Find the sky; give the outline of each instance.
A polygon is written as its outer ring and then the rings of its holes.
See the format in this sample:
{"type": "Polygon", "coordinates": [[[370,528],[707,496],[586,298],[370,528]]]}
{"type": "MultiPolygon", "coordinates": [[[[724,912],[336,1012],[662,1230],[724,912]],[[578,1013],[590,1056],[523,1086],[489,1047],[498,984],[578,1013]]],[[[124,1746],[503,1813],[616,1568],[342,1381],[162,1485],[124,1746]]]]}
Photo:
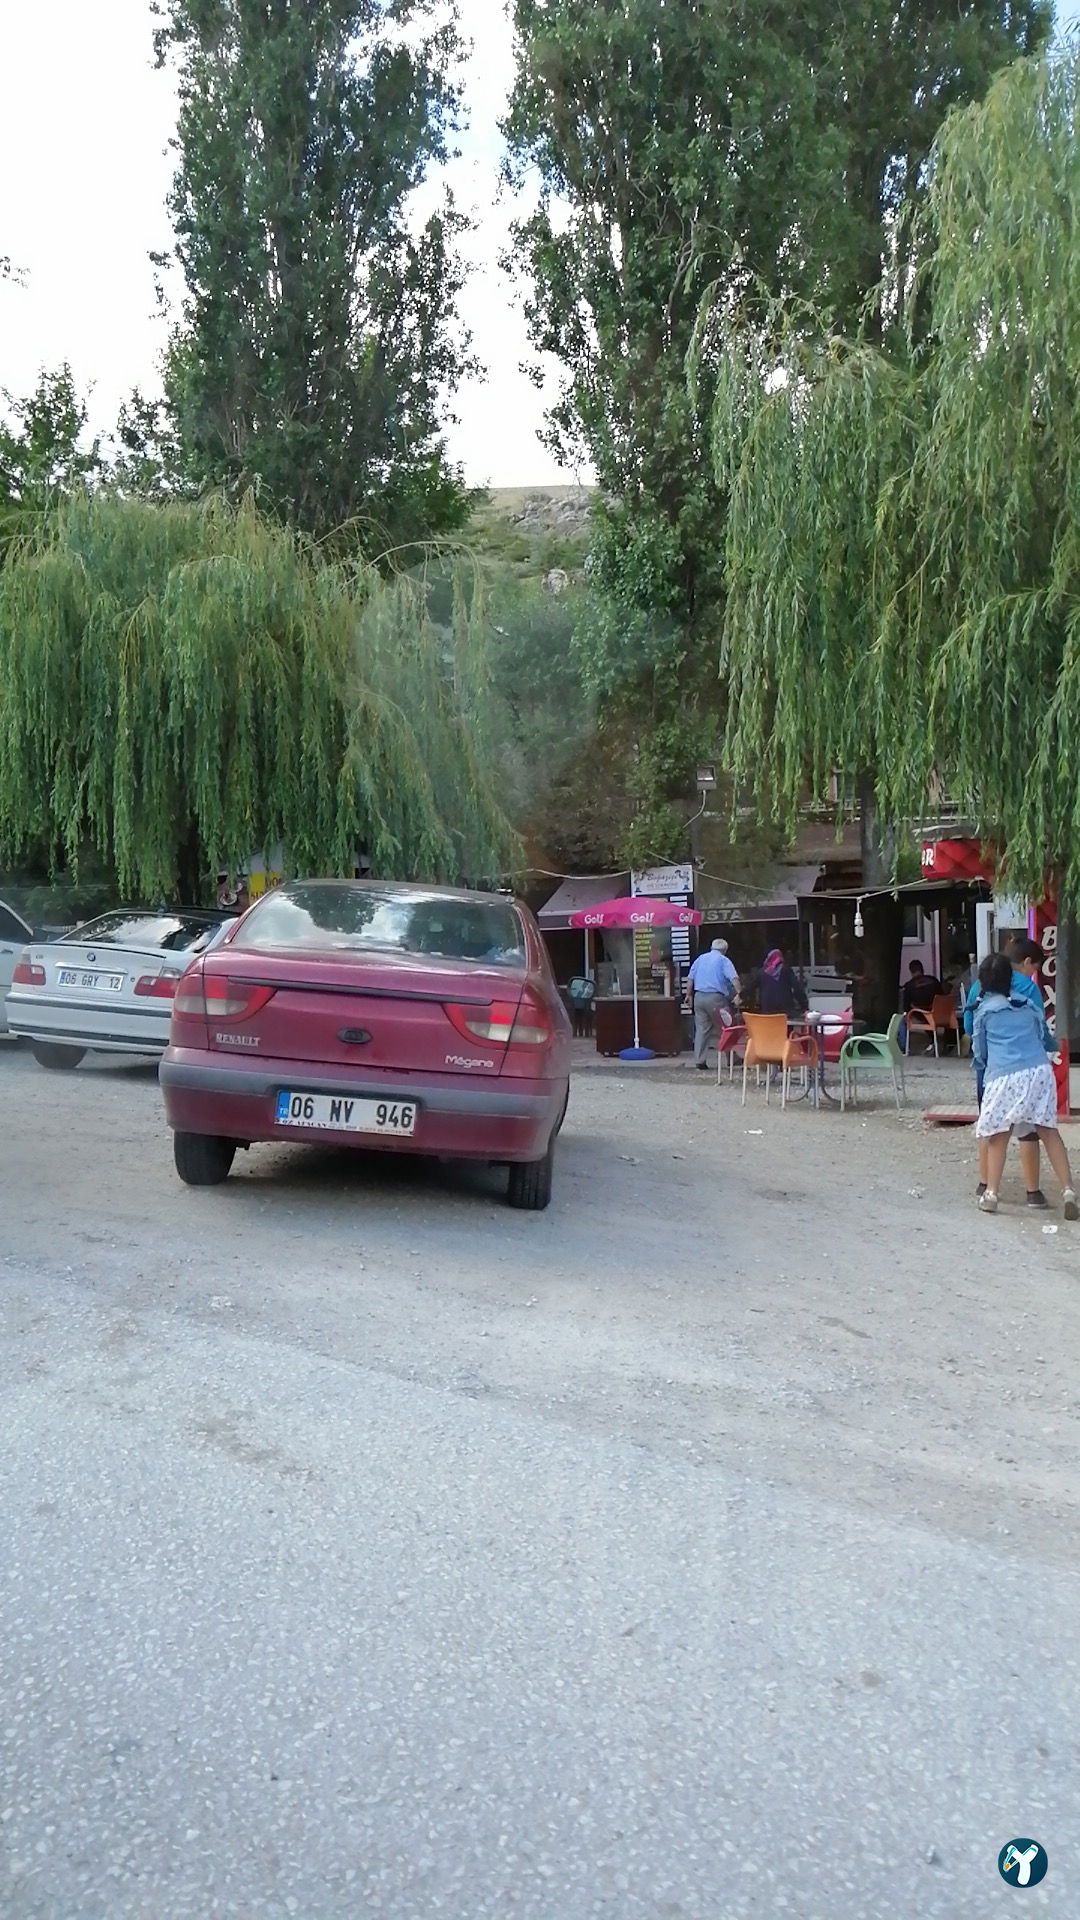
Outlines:
{"type": "MultiPolygon", "coordinates": [[[[167,250],[171,235],[165,202],[174,163],[167,150],[176,103],[168,74],[153,71],[149,0],[0,0],[0,250],[23,270],[24,286],[0,283],[0,386],[19,396],[33,389],[40,369],[70,361],[79,390],[91,389],[92,425],[108,430],[132,386],[153,390],[166,324],[155,311],[151,250],[167,250]]],[[[538,438],[546,399],[519,370],[529,351],[517,288],[496,263],[512,217],[510,202],[500,198],[498,127],[512,76],[512,42],[502,0],[460,0],[464,24],[477,50],[466,81],[469,128],[450,174],[458,204],[475,210],[480,222],[466,249],[474,271],[458,306],[486,375],[459,388],[454,405],[460,423],[449,431],[450,450],[472,484],[537,486],[578,477],[561,472],[538,438]]]]}
{"type": "MultiPolygon", "coordinates": [[[[0,283],[0,386],[20,395],[33,389],[40,369],[70,361],[79,390],[90,391],[92,425],[108,430],[131,387],[154,390],[165,322],[155,312],[150,251],[169,248],[170,230],[165,204],[173,164],[166,148],[173,126],[174,98],[169,77],[152,69],[150,0],[0,0],[0,249],[24,270],[25,286],[0,283]]],[[[448,444],[471,484],[536,486],[583,477],[561,472],[538,438],[545,402],[555,394],[555,370],[545,392],[538,392],[519,368],[529,354],[518,289],[496,263],[511,219],[510,203],[499,194],[500,118],[512,75],[512,43],[503,0],[460,0],[463,23],[476,48],[466,88],[470,127],[451,173],[455,194],[480,221],[467,250],[475,270],[459,306],[486,374],[459,389],[448,444]]],[[[1080,0],[1062,0],[1060,22],[1080,19],[1080,0]]]]}

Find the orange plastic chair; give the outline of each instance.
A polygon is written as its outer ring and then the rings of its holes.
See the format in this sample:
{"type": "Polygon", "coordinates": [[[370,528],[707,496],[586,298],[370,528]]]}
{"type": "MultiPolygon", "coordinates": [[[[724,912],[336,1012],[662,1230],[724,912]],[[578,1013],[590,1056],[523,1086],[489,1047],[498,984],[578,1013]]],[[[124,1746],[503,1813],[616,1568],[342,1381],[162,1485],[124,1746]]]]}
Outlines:
{"type": "Polygon", "coordinates": [[[747,1042],[743,1063],[742,1105],[746,1102],[747,1077],[749,1068],[766,1067],[766,1104],[769,1104],[770,1084],[769,1068],[777,1065],[781,1070],[782,1109],[786,1104],[792,1071],[816,1066],[818,1059],[818,1045],[816,1039],[806,1034],[789,1034],[786,1014],[764,1015],[747,1013],[743,1016],[747,1034],[747,1042]]]}
{"type": "Polygon", "coordinates": [[[819,1040],[815,1035],[803,1032],[789,1035],[782,1065],[782,1109],[785,1105],[790,1089],[792,1071],[816,1071],[819,1060],[819,1040]]]}
{"type": "Polygon", "coordinates": [[[935,1057],[940,1057],[940,1052],[938,1035],[940,1030],[958,1032],[957,1006],[951,994],[942,993],[934,997],[930,1010],[912,1009],[907,1016],[908,1037],[913,1033],[923,1033],[930,1036],[935,1057]]]}

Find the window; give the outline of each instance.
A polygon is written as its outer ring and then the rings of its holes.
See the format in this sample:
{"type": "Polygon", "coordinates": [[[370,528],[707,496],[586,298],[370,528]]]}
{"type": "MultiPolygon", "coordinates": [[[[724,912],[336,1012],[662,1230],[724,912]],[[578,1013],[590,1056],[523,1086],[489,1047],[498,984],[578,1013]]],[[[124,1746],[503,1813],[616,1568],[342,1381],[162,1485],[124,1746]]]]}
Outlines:
{"type": "Polygon", "coordinates": [[[524,929],[512,904],[467,899],[409,888],[382,888],[361,883],[297,883],[283,885],[257,903],[232,944],[255,951],[280,948],[354,953],[390,952],[519,967],[525,964],[524,929]]]}
{"type": "Polygon", "coordinates": [[[215,916],[168,911],[156,913],[136,910],[121,910],[93,920],[63,936],[63,943],[83,945],[130,947],[138,949],[186,950],[218,923],[215,916]]]}
{"type": "Polygon", "coordinates": [[[23,945],[31,939],[31,930],[13,910],[0,903],[0,940],[23,945]]]}

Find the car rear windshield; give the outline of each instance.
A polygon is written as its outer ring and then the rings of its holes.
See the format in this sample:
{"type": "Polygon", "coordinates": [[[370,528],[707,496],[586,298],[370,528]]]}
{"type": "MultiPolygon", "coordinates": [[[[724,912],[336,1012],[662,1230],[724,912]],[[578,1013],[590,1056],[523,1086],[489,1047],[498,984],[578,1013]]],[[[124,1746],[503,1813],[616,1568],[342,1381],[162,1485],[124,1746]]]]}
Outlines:
{"type": "Polygon", "coordinates": [[[265,896],[250,913],[233,942],[234,946],[258,950],[281,948],[362,953],[378,951],[482,962],[498,966],[523,966],[525,959],[524,930],[518,914],[511,903],[446,898],[419,890],[382,890],[368,886],[290,883],[265,896]]]}
{"type": "Polygon", "coordinates": [[[182,911],[157,913],[134,910],[121,910],[101,917],[73,930],[62,937],[68,944],[127,947],[139,949],[185,950],[219,923],[204,914],[188,914],[182,911]]]}

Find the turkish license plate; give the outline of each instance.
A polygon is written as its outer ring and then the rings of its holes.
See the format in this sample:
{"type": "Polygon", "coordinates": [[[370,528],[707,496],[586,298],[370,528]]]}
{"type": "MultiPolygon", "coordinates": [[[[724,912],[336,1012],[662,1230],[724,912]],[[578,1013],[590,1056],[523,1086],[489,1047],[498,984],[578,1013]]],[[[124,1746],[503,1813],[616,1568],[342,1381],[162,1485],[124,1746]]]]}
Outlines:
{"type": "Polygon", "coordinates": [[[276,1124],[301,1128],[402,1136],[412,1135],[415,1127],[417,1110],[416,1104],[345,1096],[313,1095],[282,1090],[278,1092],[275,1116],[276,1124]]]}
{"type": "Polygon", "coordinates": [[[125,977],[123,973],[107,973],[99,971],[88,971],[72,969],[59,969],[58,986],[89,990],[118,991],[122,989],[125,977]]]}

